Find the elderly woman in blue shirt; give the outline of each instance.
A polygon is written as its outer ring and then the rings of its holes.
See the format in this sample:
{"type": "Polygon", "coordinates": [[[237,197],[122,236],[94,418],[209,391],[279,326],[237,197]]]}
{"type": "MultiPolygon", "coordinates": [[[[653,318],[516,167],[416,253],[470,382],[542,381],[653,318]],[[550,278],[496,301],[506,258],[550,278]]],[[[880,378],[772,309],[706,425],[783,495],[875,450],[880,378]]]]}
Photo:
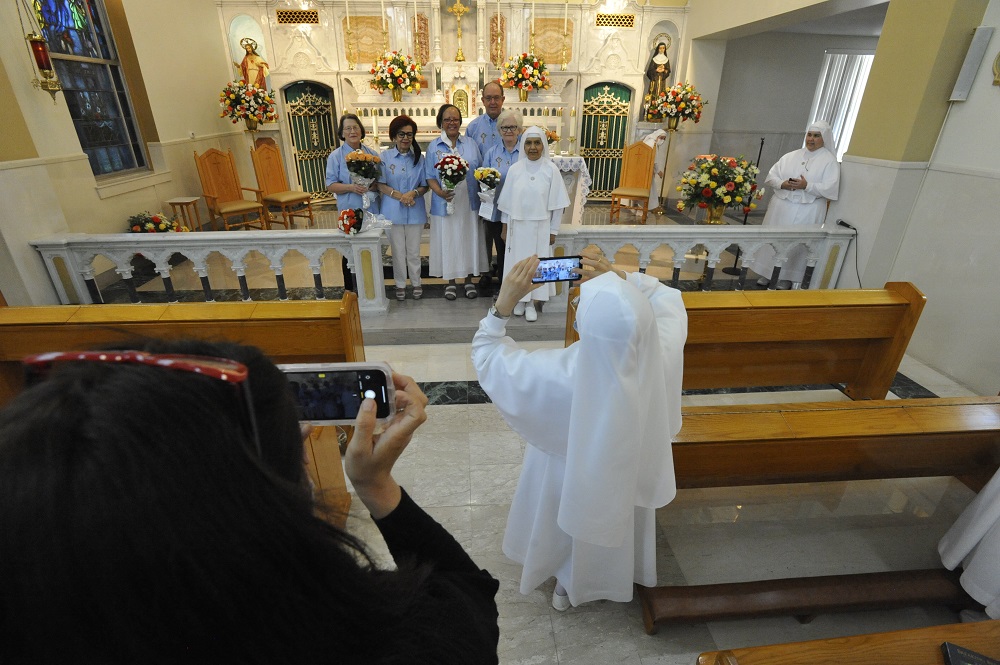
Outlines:
{"type": "MultiPolygon", "coordinates": [[[[342,142],[341,146],[332,152],[328,157],[325,177],[326,190],[336,195],[338,210],[363,208],[362,198],[369,190],[369,211],[379,213],[379,205],[375,182],[369,187],[353,183],[346,162],[346,154],[358,150],[377,156],[377,152],[361,143],[366,134],[358,116],[349,113],[342,116],[338,128],[338,135],[342,142]]],[[[353,275],[348,268],[348,259],[345,255],[342,260],[342,268],[345,290],[355,290],[353,275]]]]}
{"type": "Polygon", "coordinates": [[[476,298],[478,294],[472,279],[474,275],[488,272],[489,266],[486,257],[483,227],[478,220],[478,185],[472,173],[481,165],[479,149],[472,139],[460,135],[462,116],[460,110],[451,103],[440,106],[436,121],[442,133],[428,145],[425,163],[425,176],[432,192],[429,275],[449,280],[445,290],[445,299],[453,300],[457,299],[457,279],[464,279],[465,297],[476,298]],[[468,162],[469,169],[464,186],[449,190],[442,185],[435,165],[446,155],[451,153],[458,154],[468,162]],[[447,202],[454,203],[454,213],[447,213],[447,202]]]}
{"type": "Polygon", "coordinates": [[[421,257],[420,253],[421,233],[426,220],[426,207],[422,198],[428,189],[424,172],[425,161],[415,140],[416,124],[410,116],[400,115],[392,120],[389,126],[389,137],[395,145],[382,152],[382,173],[378,187],[382,195],[382,213],[393,223],[388,232],[392,253],[393,273],[397,300],[405,301],[405,287],[408,271],[414,299],[420,299],[422,295],[420,268],[421,257]]]}
{"type": "MultiPolygon", "coordinates": [[[[517,162],[520,154],[519,139],[523,124],[523,115],[520,111],[506,110],[498,116],[497,123],[501,138],[501,142],[488,149],[484,155],[482,166],[497,169],[501,175],[501,180],[495,192],[494,203],[501,191],[508,171],[512,164],[517,162]]],[[[496,207],[484,204],[480,208],[479,214],[488,224],[488,234],[492,233],[497,247],[497,274],[501,282],[504,271],[504,256],[506,249],[505,239],[502,234],[501,212],[496,207]]]]}

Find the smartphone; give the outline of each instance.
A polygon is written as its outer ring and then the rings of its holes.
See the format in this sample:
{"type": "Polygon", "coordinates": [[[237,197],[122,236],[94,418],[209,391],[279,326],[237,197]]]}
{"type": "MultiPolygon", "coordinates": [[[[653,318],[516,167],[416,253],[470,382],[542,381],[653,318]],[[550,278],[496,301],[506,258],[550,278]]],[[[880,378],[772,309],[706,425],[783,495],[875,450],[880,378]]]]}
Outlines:
{"type": "Polygon", "coordinates": [[[395,393],[391,369],[387,364],[378,362],[357,363],[325,363],[283,364],[277,366],[285,375],[298,406],[301,422],[319,425],[332,425],[353,424],[363,400],[367,397],[375,400],[377,421],[385,423],[393,415],[395,408],[395,393]]]}
{"type": "Polygon", "coordinates": [[[532,283],[543,283],[563,281],[573,281],[581,279],[581,256],[573,256],[553,257],[541,258],[537,269],[532,279],[532,283]]]}

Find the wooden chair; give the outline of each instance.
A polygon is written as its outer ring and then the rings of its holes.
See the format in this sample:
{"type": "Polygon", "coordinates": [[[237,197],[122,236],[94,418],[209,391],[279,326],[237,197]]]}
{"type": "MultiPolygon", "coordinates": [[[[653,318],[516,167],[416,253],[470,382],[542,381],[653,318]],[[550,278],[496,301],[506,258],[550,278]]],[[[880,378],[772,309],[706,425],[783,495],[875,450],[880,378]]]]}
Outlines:
{"type": "Polygon", "coordinates": [[[291,228],[291,218],[296,217],[308,218],[308,225],[312,227],[315,223],[311,206],[311,194],[307,192],[293,191],[289,188],[280,152],[277,146],[272,144],[264,144],[250,150],[258,186],[262,193],[262,199],[269,223],[275,221],[271,213],[271,208],[277,208],[281,215],[285,229],[291,228]]]}
{"type": "Polygon", "coordinates": [[[631,202],[625,207],[630,210],[641,211],[642,215],[640,225],[646,223],[655,156],[655,150],[641,141],[626,147],[623,154],[621,175],[619,185],[611,193],[611,200],[610,223],[618,223],[623,199],[627,199],[631,202]],[[632,205],[632,202],[638,202],[642,205],[632,205]]]}
{"type": "Polygon", "coordinates": [[[207,206],[209,211],[210,223],[217,218],[221,219],[225,230],[241,227],[269,228],[266,213],[260,198],[260,190],[242,187],[231,151],[223,152],[215,148],[211,148],[201,155],[195,152],[194,156],[207,206]],[[256,201],[250,201],[243,198],[243,191],[256,192],[256,201]],[[242,218],[242,222],[230,223],[230,219],[236,217],[242,218]],[[249,218],[254,212],[259,216],[255,221],[249,218]]]}

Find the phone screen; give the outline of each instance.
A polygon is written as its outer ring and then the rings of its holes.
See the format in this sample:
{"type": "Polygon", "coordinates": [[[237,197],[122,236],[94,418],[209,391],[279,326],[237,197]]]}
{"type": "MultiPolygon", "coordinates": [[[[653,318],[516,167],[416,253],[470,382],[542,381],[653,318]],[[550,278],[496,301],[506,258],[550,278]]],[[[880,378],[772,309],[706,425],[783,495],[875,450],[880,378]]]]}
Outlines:
{"type": "Polygon", "coordinates": [[[353,420],[357,416],[361,403],[365,397],[374,399],[377,405],[376,414],[378,418],[387,418],[390,414],[389,394],[386,374],[378,369],[340,370],[333,368],[305,371],[286,371],[286,377],[299,407],[301,421],[317,422],[341,420],[353,420]]]}
{"type": "Polygon", "coordinates": [[[532,279],[532,283],[543,283],[563,281],[574,281],[580,279],[581,256],[566,256],[559,257],[542,258],[532,279]]]}

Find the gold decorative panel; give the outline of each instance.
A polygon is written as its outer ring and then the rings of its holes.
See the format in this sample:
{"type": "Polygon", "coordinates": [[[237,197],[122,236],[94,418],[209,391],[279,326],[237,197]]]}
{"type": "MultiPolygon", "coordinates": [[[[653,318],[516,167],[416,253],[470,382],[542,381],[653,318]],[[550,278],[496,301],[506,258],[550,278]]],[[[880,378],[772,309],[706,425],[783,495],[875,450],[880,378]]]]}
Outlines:
{"type": "MultiPolygon", "coordinates": [[[[383,18],[379,16],[350,16],[351,42],[348,47],[353,47],[359,68],[368,69],[383,53],[383,18]]],[[[347,45],[347,21],[346,16],[343,20],[342,27],[345,41],[347,45]]]]}
{"type": "Polygon", "coordinates": [[[507,32],[507,19],[501,14],[493,14],[490,20],[490,60],[498,69],[506,59],[505,50],[505,39],[507,32]],[[499,16],[499,32],[497,24],[499,16]]]}
{"type": "Polygon", "coordinates": [[[629,14],[619,14],[597,13],[596,18],[595,26],[598,27],[624,28],[631,29],[635,28],[635,15],[629,14]]]}
{"type": "Polygon", "coordinates": [[[414,34],[418,37],[412,54],[422,66],[426,65],[429,60],[429,42],[430,38],[429,23],[427,16],[422,14],[417,14],[415,18],[415,29],[414,34]]]}
{"type": "MultiPolygon", "coordinates": [[[[535,23],[535,54],[542,57],[547,66],[551,69],[563,62],[563,18],[536,18],[535,23]]],[[[573,57],[572,49],[574,25],[572,20],[569,20],[567,26],[568,35],[565,40],[566,52],[566,63],[571,62],[573,57]]]]}
{"type": "Polygon", "coordinates": [[[278,24],[308,24],[319,25],[319,20],[318,10],[300,10],[278,9],[276,15],[278,24]]]}

